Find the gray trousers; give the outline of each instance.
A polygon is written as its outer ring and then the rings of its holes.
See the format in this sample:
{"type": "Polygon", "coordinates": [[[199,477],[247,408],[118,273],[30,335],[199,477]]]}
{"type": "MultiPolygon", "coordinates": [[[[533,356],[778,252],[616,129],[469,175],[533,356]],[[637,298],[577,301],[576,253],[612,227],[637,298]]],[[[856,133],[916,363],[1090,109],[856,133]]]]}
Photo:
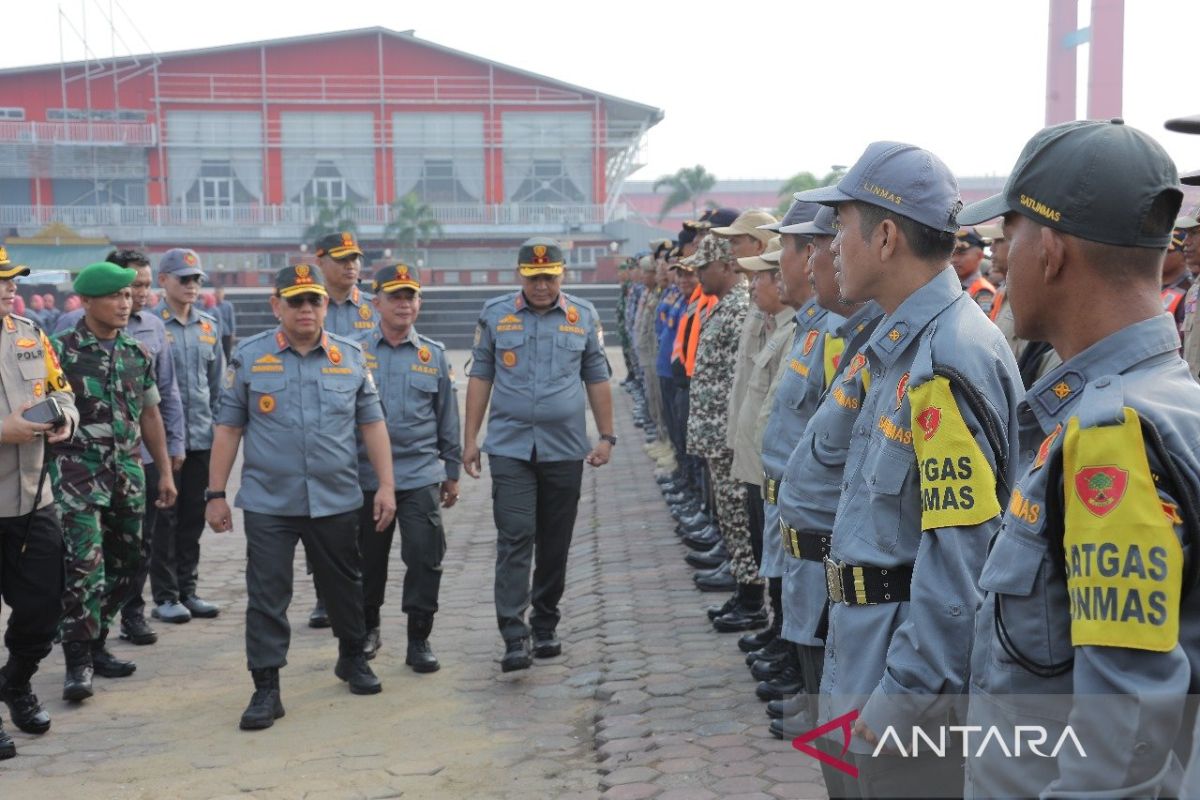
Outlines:
{"type": "Polygon", "coordinates": [[[402,610],[407,614],[419,613],[430,617],[437,612],[443,560],[446,550],[446,539],[440,507],[440,483],[423,487],[395,491],[396,517],[385,531],[376,531],[373,516],[374,491],[363,491],[364,504],[359,513],[359,548],[362,555],[366,628],[375,628],[380,626],[380,609],[384,602],[390,556],[395,530],[399,527],[401,543],[401,557],[406,569],[403,581],[402,610]]]}
{"type": "Polygon", "coordinates": [[[583,461],[529,461],[493,455],[488,458],[492,481],[493,514],[497,530],[497,553],[494,592],[498,626],[504,639],[528,636],[530,627],[525,624],[525,611],[532,604],[531,625],[534,629],[554,630],[560,619],[558,604],[564,591],[568,554],[576,518],[582,479],[583,461]],[[534,562],[531,590],[530,562],[534,562]]]}
{"type": "Polygon", "coordinates": [[[340,639],[359,642],[365,638],[361,565],[357,541],[359,512],[355,511],[319,518],[270,515],[244,511],[247,546],[246,584],[247,588],[246,647],[249,670],[285,667],[291,629],[286,615],[293,594],[293,563],[297,542],[302,541],[317,584],[325,601],[334,634],[340,639]]]}

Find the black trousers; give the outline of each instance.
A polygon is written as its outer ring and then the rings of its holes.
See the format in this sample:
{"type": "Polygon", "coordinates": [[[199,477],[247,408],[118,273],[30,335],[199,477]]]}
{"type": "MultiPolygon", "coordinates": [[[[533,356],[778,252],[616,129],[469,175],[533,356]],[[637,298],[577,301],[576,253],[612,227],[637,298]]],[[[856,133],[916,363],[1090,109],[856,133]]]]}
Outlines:
{"type": "Polygon", "coordinates": [[[176,477],[178,498],[173,508],[160,510],[157,515],[156,528],[151,538],[149,574],[153,597],[156,605],[195,596],[200,556],[200,540],[205,524],[205,504],[203,495],[208,483],[210,450],[188,450],[181,472],[176,477]]]}
{"type": "Polygon", "coordinates": [[[318,518],[269,515],[245,510],[244,519],[247,548],[246,583],[247,587],[246,648],[249,669],[285,667],[291,629],[286,615],[293,593],[293,561],[297,543],[302,541],[327,607],[334,634],[340,639],[359,641],[365,638],[360,554],[357,541],[358,511],[318,518]]]}
{"type": "Polygon", "coordinates": [[[53,504],[29,514],[17,517],[0,517],[0,595],[11,609],[4,638],[11,657],[36,664],[50,652],[62,614],[65,583],[65,548],[62,528],[53,504]]]}
{"type": "Polygon", "coordinates": [[[230,359],[233,341],[233,337],[232,333],[227,335],[221,335],[221,341],[222,347],[226,360],[230,359]]]}
{"type": "Polygon", "coordinates": [[[744,483],[747,491],[746,498],[746,504],[751,542],[755,562],[761,569],[763,552],[763,541],[765,522],[765,513],[761,488],[758,484],[744,483]]]}
{"type": "Polygon", "coordinates": [[[373,516],[374,491],[363,492],[363,506],[359,513],[358,542],[363,564],[363,587],[366,628],[378,627],[380,611],[384,599],[390,553],[395,530],[399,526],[401,545],[401,558],[406,568],[402,596],[402,610],[407,614],[420,613],[432,616],[438,609],[438,600],[446,542],[440,507],[440,484],[395,492],[396,518],[385,531],[376,531],[373,516]]]}
{"type": "Polygon", "coordinates": [[[504,639],[527,636],[530,628],[525,623],[525,611],[532,604],[530,624],[535,629],[555,629],[560,619],[558,604],[564,591],[568,554],[577,513],[582,481],[583,461],[529,461],[500,456],[489,456],[492,485],[493,513],[497,531],[497,552],[494,594],[498,626],[504,639]],[[532,589],[529,581],[533,561],[532,589]]]}
{"type": "Polygon", "coordinates": [[[680,423],[678,417],[679,411],[677,399],[677,389],[674,378],[659,376],[660,390],[662,399],[663,413],[667,429],[666,433],[675,453],[677,463],[682,465],[686,454],[686,430],[680,423]]]}
{"type": "Polygon", "coordinates": [[[146,505],[143,519],[142,556],[140,565],[130,590],[131,594],[122,609],[122,618],[139,617],[144,616],[145,610],[144,590],[149,577],[153,538],[159,511],[155,505],[158,496],[157,489],[159,471],[156,464],[150,462],[143,465],[146,483],[145,493],[146,497],[146,505]]]}

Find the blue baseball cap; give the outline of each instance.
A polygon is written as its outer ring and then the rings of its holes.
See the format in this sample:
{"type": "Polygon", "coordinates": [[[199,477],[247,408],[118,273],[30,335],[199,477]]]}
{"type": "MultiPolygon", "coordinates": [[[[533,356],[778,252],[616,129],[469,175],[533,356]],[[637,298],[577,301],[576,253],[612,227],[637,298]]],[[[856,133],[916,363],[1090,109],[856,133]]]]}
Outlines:
{"type": "Polygon", "coordinates": [[[814,218],[806,222],[788,226],[781,229],[781,233],[800,235],[809,235],[834,236],[837,232],[834,224],[836,212],[833,206],[821,206],[814,218]]]}
{"type": "Polygon", "coordinates": [[[782,230],[787,226],[793,226],[811,221],[822,207],[820,204],[793,200],[782,219],[774,223],[758,226],[762,229],[775,232],[792,232],[782,230]]]}
{"type": "Polygon", "coordinates": [[[884,208],[934,229],[955,234],[959,228],[957,216],[962,204],[956,179],[946,165],[931,152],[906,143],[882,141],[870,144],[859,159],[835,186],[823,187],[796,193],[794,199],[829,205],[857,201],[884,208]]]}

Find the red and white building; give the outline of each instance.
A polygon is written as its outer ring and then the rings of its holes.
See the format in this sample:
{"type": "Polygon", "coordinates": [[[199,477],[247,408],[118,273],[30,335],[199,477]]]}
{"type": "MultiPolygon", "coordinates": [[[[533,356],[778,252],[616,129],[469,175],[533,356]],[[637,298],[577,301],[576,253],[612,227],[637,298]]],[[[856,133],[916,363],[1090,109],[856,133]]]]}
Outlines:
{"type": "Polygon", "coordinates": [[[529,235],[552,235],[568,244],[574,281],[586,281],[613,241],[612,226],[625,217],[621,187],[635,166],[645,132],[664,116],[660,110],[537,75],[382,27],[154,55],[0,70],[0,236],[20,240],[58,222],[86,237],[105,236],[114,243],[159,252],[179,245],[199,250],[209,271],[232,273],[224,282],[262,284],[271,271],[301,256],[304,235],[323,204],[349,209],[370,257],[383,258],[393,202],[412,193],[432,208],[444,235],[417,253],[435,283],[485,283],[511,280],[515,247],[529,235]]]}

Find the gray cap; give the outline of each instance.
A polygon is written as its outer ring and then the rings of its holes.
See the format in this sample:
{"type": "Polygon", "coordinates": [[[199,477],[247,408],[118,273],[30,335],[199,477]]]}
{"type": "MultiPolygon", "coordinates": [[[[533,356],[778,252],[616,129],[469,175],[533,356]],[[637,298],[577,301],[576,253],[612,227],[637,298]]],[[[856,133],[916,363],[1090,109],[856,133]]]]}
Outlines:
{"type": "Polygon", "coordinates": [[[196,252],[190,249],[176,248],[168,251],[161,257],[159,264],[159,274],[170,275],[181,277],[196,275],[204,275],[199,257],[196,252]]]}
{"type": "Polygon", "coordinates": [[[821,207],[820,204],[793,200],[782,219],[774,223],[758,226],[762,229],[775,232],[784,232],[782,227],[795,225],[812,220],[821,207]]]}
{"type": "Polygon", "coordinates": [[[815,235],[832,236],[836,235],[835,221],[836,211],[833,206],[821,206],[820,210],[812,220],[781,229],[781,233],[811,236],[815,235]]]}
{"type": "Polygon", "coordinates": [[[957,182],[950,170],[936,155],[913,145],[896,142],[882,141],[869,144],[863,154],[835,186],[823,187],[796,193],[795,199],[829,205],[857,201],[881,207],[934,229],[953,234],[960,228],[956,216],[962,205],[957,182]]]}
{"type": "Polygon", "coordinates": [[[1031,138],[1020,155],[1001,193],[966,207],[958,217],[964,225],[976,224],[1014,211],[1040,224],[1089,241],[1118,246],[1165,248],[1170,244],[1171,230],[1147,233],[1142,230],[1144,219],[1158,197],[1165,192],[1173,194],[1172,220],[1183,200],[1176,166],[1159,143],[1143,132],[1115,118],[1110,121],[1075,121],[1044,128],[1031,138]]]}

